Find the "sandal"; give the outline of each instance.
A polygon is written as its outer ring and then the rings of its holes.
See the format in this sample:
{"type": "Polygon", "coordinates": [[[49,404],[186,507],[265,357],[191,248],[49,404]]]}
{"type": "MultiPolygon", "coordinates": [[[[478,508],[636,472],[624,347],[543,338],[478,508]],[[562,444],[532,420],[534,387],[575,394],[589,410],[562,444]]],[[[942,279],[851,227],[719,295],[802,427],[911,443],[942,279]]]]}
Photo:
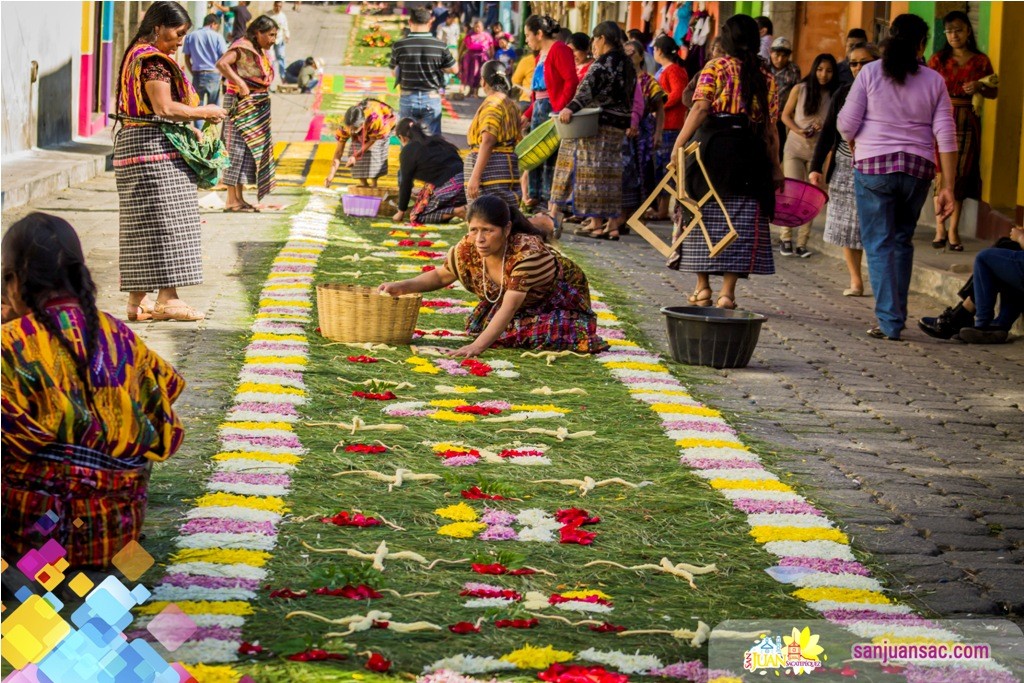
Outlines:
{"type": "Polygon", "coordinates": [[[594,239],[617,241],[621,239],[618,231],[599,230],[588,233],[582,236],[594,239]]]}
{"type": "Polygon", "coordinates": [[[591,237],[594,232],[597,232],[592,230],[588,227],[584,225],[574,230],[573,234],[578,235],[576,236],[591,237]]]}
{"type": "Polygon", "coordinates": [[[226,213],[256,213],[260,211],[257,208],[251,205],[247,204],[240,205],[231,207],[225,207],[223,211],[226,213]]]}
{"type": "Polygon", "coordinates": [[[718,300],[715,307],[727,310],[734,310],[738,307],[735,299],[726,295],[719,295],[718,300]],[[729,305],[722,305],[721,303],[723,299],[727,301],[729,305]]]}
{"type": "Polygon", "coordinates": [[[946,237],[941,239],[934,240],[931,242],[933,249],[940,250],[944,249],[947,243],[946,237]]]}
{"type": "Polygon", "coordinates": [[[203,320],[206,316],[180,300],[172,300],[177,303],[157,303],[154,308],[152,316],[154,321],[169,321],[190,322],[203,320]]]}
{"type": "Polygon", "coordinates": [[[710,287],[704,287],[696,290],[688,297],[688,301],[691,305],[699,307],[708,307],[712,305],[712,291],[710,287]],[[707,292],[707,296],[699,296],[705,292],[707,292]]]}
{"type": "Polygon", "coordinates": [[[154,306],[150,300],[144,298],[134,307],[129,304],[127,308],[127,320],[130,322],[136,322],[149,321],[153,319],[154,306]]]}
{"type": "Polygon", "coordinates": [[[948,247],[949,251],[954,252],[963,252],[965,247],[960,243],[955,243],[949,242],[948,247]]]}

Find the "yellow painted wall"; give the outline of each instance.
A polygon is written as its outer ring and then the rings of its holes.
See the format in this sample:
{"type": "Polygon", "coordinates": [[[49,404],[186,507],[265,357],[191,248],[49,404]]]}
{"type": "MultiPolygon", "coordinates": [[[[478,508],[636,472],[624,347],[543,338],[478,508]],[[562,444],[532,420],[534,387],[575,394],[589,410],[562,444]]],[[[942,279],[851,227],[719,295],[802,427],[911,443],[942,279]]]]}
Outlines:
{"type": "Polygon", "coordinates": [[[999,94],[997,100],[986,100],[982,123],[981,166],[983,200],[998,208],[1008,208],[1024,204],[1024,153],[1022,149],[1022,120],[1024,116],[1024,41],[1020,41],[1019,26],[1024,25],[1024,3],[994,2],[991,7],[991,22],[989,34],[989,56],[1000,79],[999,94]]]}

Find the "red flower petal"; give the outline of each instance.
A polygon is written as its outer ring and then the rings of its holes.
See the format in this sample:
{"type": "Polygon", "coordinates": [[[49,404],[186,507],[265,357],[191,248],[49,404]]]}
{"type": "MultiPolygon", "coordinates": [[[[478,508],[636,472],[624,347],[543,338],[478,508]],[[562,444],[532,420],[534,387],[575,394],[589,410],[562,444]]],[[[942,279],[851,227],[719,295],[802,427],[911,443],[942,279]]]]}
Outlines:
{"type": "Polygon", "coordinates": [[[489,564],[477,564],[475,563],[471,565],[472,571],[480,574],[495,575],[500,575],[508,573],[509,570],[503,565],[499,563],[489,564]]]}
{"type": "Polygon", "coordinates": [[[554,662],[547,670],[537,673],[538,679],[552,683],[628,683],[629,679],[627,675],[609,672],[602,667],[596,666],[589,667],[577,665],[566,665],[554,662]]]}
{"type": "Polygon", "coordinates": [[[448,625],[448,629],[453,633],[463,635],[474,633],[480,633],[481,628],[472,623],[463,621],[452,625],[448,625]]]}
{"type": "Polygon", "coordinates": [[[432,265],[425,265],[421,267],[421,272],[427,272],[432,271],[436,269],[436,266],[432,265]]]}
{"type": "Polygon", "coordinates": [[[253,654],[254,655],[263,653],[263,647],[257,644],[253,644],[243,640],[238,649],[238,654],[247,655],[253,654]]]}
{"type": "Polygon", "coordinates": [[[375,518],[366,516],[361,513],[352,514],[347,511],[342,511],[331,517],[324,517],[320,520],[325,523],[330,523],[339,526],[364,527],[378,526],[383,523],[375,518]]]}
{"type": "Polygon", "coordinates": [[[307,597],[308,592],[304,590],[298,591],[293,591],[289,588],[286,587],[271,591],[269,595],[270,598],[291,599],[301,599],[307,597]]]}
{"type": "Polygon", "coordinates": [[[616,633],[625,631],[627,627],[613,624],[608,622],[605,622],[599,625],[588,625],[589,630],[598,633],[616,633]]]}
{"type": "Polygon", "coordinates": [[[346,452],[370,454],[377,454],[387,452],[388,448],[385,446],[377,444],[354,444],[344,447],[346,452]]]}
{"type": "Polygon", "coordinates": [[[362,363],[374,363],[379,362],[377,358],[364,355],[360,355],[358,356],[348,356],[347,359],[349,362],[362,363]]]}
{"type": "Polygon", "coordinates": [[[389,391],[381,393],[366,392],[357,390],[352,392],[351,396],[368,400],[374,400],[381,401],[394,400],[398,397],[393,392],[389,391]]]}
{"type": "Polygon", "coordinates": [[[494,626],[497,628],[504,628],[527,629],[534,628],[539,625],[539,620],[535,618],[531,618],[529,619],[499,619],[494,622],[494,626]]]}
{"type": "Polygon", "coordinates": [[[381,673],[387,672],[391,666],[391,662],[378,653],[372,653],[365,664],[365,668],[368,670],[381,673]]]}
{"type": "Polygon", "coordinates": [[[488,494],[482,491],[479,486],[474,486],[469,489],[461,491],[461,496],[466,499],[504,500],[506,499],[502,496],[492,494],[488,494]]]}
{"type": "Polygon", "coordinates": [[[340,660],[347,659],[346,655],[338,653],[331,653],[321,649],[309,649],[309,650],[288,656],[287,659],[294,661],[306,662],[311,661],[340,660]]]}
{"type": "Polygon", "coordinates": [[[410,239],[403,239],[398,241],[397,245],[402,247],[406,247],[415,246],[416,242],[410,239]]]}

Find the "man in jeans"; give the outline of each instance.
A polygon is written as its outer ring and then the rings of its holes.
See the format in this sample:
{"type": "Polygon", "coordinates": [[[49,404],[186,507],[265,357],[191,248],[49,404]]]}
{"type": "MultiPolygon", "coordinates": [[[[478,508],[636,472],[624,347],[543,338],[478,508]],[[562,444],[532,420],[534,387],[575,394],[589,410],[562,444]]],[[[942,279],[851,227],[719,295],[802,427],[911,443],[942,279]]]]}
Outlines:
{"type": "Polygon", "coordinates": [[[204,19],[203,28],[187,35],[184,41],[183,52],[185,56],[186,66],[192,74],[192,82],[200,97],[200,105],[220,103],[222,77],[216,67],[217,62],[227,49],[226,42],[220,32],[220,22],[216,14],[208,14],[204,19]]]}
{"type": "Polygon", "coordinates": [[[431,11],[425,7],[412,11],[409,19],[410,31],[408,36],[394,43],[390,63],[401,91],[399,103],[399,118],[413,118],[429,135],[438,135],[441,131],[441,97],[439,91],[445,86],[445,73],[456,73],[458,69],[455,59],[445,44],[429,33],[432,19],[431,11]]]}
{"type": "Polygon", "coordinates": [[[279,1],[273,3],[273,11],[267,15],[277,23],[278,27],[278,32],[276,41],[272,48],[276,67],[276,72],[282,83],[285,83],[284,76],[286,69],[286,45],[290,40],[290,34],[287,17],[283,9],[283,2],[279,1]]]}

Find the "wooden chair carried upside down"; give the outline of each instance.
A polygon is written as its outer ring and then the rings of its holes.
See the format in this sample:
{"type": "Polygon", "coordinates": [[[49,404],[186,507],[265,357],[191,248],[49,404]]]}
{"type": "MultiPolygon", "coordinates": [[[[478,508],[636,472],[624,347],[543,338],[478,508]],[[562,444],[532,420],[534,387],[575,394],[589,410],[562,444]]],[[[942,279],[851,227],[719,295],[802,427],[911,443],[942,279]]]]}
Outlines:
{"type": "Polygon", "coordinates": [[[627,221],[627,225],[638,233],[666,258],[670,257],[690,234],[695,227],[699,226],[709,251],[709,255],[713,258],[730,245],[738,236],[724,203],[712,183],[701,157],[699,144],[694,142],[686,147],[678,150],[675,162],[675,172],[668,171],[650,195],[627,221]],[[671,245],[666,243],[643,223],[643,215],[658,198],[662,191],[667,191],[693,216],[679,236],[671,245]],[[687,195],[685,187],[685,162],[687,154],[693,154],[709,188],[708,192],[696,201],[687,195]],[[701,208],[712,199],[716,201],[725,217],[728,228],[727,234],[714,244],[703,220],[701,208]]]}

